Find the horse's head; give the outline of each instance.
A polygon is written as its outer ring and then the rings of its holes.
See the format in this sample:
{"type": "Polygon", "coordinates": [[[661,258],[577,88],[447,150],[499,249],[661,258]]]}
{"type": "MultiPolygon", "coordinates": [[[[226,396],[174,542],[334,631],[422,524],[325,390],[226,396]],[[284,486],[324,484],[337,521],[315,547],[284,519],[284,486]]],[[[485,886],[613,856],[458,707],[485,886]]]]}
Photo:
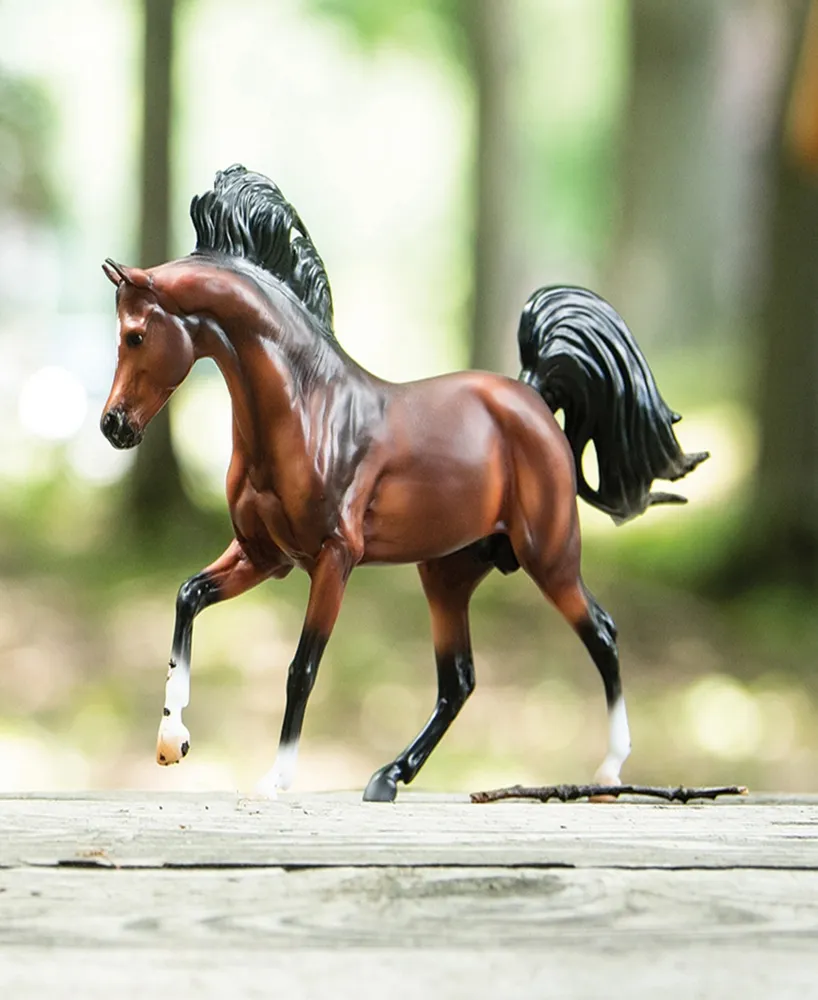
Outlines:
{"type": "Polygon", "coordinates": [[[140,443],[146,426],[188,374],[195,359],[194,344],[183,317],[175,310],[172,302],[155,287],[151,273],[135,268],[126,268],[108,259],[103,266],[106,275],[117,287],[118,339],[118,360],[111,391],[103,411],[100,426],[105,437],[117,448],[130,448],[140,443]]]}

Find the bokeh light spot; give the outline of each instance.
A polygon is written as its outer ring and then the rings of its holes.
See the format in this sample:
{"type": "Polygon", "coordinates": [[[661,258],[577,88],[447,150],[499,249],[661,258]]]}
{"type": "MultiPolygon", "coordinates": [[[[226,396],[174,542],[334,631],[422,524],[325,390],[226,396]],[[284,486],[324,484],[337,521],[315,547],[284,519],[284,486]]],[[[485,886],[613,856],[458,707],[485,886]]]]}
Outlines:
{"type": "Polygon", "coordinates": [[[751,692],[736,679],[722,674],[715,674],[700,679],[689,687],[684,697],[684,709],[689,733],[700,749],[726,759],[735,760],[750,756],[758,751],[763,737],[763,718],[757,700],[751,692]]]}
{"type": "Polygon", "coordinates": [[[85,388],[76,376],[67,370],[56,366],[45,366],[34,373],[24,382],[19,396],[18,411],[20,423],[26,431],[38,437],[57,441],[70,439],[78,432],[84,421],[88,406],[85,388]]]}

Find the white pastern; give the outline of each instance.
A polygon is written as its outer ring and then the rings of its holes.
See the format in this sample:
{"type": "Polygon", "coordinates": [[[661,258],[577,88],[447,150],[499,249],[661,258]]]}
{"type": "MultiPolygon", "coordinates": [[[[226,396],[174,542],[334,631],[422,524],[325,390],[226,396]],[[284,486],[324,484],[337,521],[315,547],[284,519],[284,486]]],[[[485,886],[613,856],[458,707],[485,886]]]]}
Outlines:
{"type": "Polygon", "coordinates": [[[157,740],[157,763],[164,765],[179,763],[187,754],[190,747],[190,734],[183,722],[179,711],[163,717],[159,729],[157,740]]]}
{"type": "Polygon", "coordinates": [[[172,713],[178,711],[181,715],[181,710],[188,706],[190,694],[190,664],[180,660],[175,666],[172,660],[167,673],[165,700],[165,707],[172,713]]]}
{"type": "Polygon", "coordinates": [[[277,793],[288,789],[291,785],[295,775],[298,750],[298,743],[280,745],[273,768],[257,783],[256,790],[259,795],[273,799],[277,797],[277,793]]]}
{"type": "Polygon", "coordinates": [[[190,672],[189,663],[179,662],[174,665],[172,660],[167,676],[164,711],[157,738],[157,762],[163,765],[177,763],[185,757],[190,747],[190,734],[182,721],[182,710],[189,704],[190,682],[190,672]]]}
{"type": "Polygon", "coordinates": [[[620,775],[621,769],[631,750],[631,742],[624,697],[620,696],[609,712],[609,742],[607,755],[594,776],[594,781],[599,784],[613,786],[621,784],[620,775]]]}

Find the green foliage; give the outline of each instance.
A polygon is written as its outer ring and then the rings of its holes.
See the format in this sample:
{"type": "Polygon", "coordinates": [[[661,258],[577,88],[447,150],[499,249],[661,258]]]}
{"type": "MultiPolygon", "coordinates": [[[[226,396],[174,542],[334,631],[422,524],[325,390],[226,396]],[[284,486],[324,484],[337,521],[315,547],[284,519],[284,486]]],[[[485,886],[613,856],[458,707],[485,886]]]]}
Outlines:
{"type": "Polygon", "coordinates": [[[49,177],[50,155],[50,139],[54,130],[54,117],[51,102],[44,88],[35,81],[10,77],[0,69],[0,205],[11,205],[26,215],[35,218],[54,218],[57,214],[57,200],[49,177]]]}
{"type": "Polygon", "coordinates": [[[382,45],[396,43],[404,46],[425,49],[442,49],[445,55],[459,62],[466,61],[466,49],[463,39],[463,30],[468,0],[370,0],[309,0],[309,4],[316,14],[331,18],[351,31],[362,46],[373,50],[382,45]]]}

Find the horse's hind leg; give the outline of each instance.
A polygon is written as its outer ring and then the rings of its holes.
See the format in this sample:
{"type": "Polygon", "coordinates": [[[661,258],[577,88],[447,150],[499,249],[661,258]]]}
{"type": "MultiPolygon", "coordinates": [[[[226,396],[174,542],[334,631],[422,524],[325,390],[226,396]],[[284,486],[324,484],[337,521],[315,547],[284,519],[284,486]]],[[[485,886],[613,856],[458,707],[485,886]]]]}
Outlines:
{"type": "Polygon", "coordinates": [[[419,572],[430,609],[438,679],[438,695],[436,707],[422,731],[396,759],[373,774],[364,794],[364,801],[391,801],[395,798],[397,781],[411,782],[445,733],[474,688],[474,672],[468,618],[468,604],[476,587],[492,568],[492,564],[481,558],[475,546],[443,558],[419,564],[419,572]]]}
{"type": "Polygon", "coordinates": [[[575,517],[567,543],[557,557],[547,564],[540,556],[535,536],[525,531],[526,543],[517,554],[523,567],[563,615],[578,635],[587,649],[603,680],[609,719],[609,737],[607,753],[593,779],[602,785],[619,785],[621,767],[629,755],[631,747],[627,715],[620,677],[616,627],[613,621],[585,587],[580,577],[579,530],[575,517]]]}
{"type": "Polygon", "coordinates": [[[605,690],[609,719],[609,738],[607,754],[593,779],[603,785],[620,785],[620,771],[631,750],[631,743],[625,702],[621,684],[617,642],[617,632],[614,622],[588,591],[583,588],[588,607],[588,615],[575,627],[601,674],[605,690]]]}

